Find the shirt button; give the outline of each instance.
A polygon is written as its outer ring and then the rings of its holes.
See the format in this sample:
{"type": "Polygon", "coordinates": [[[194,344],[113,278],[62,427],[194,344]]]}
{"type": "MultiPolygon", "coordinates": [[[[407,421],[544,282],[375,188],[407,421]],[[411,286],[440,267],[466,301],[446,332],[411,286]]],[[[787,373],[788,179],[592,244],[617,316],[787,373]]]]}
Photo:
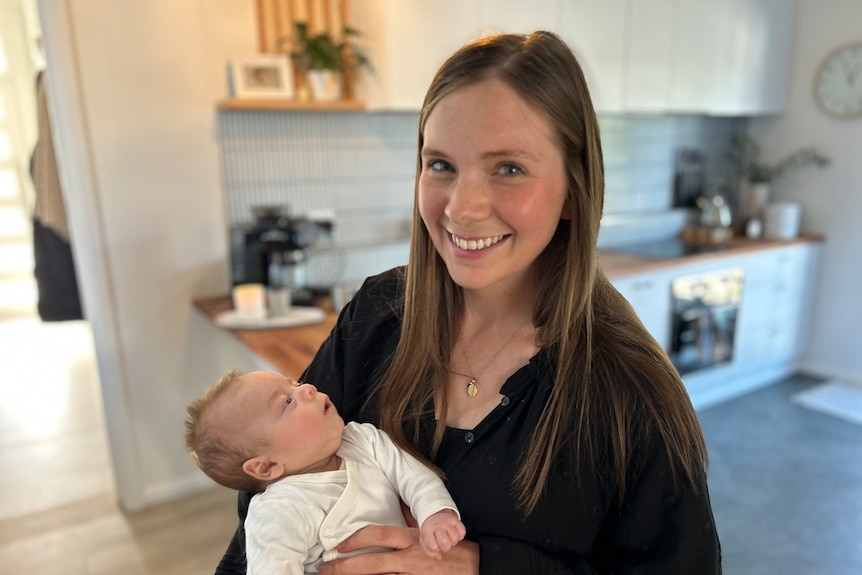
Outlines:
{"type": "Polygon", "coordinates": [[[496,457],[495,455],[491,455],[490,457],[489,455],[488,461],[489,465],[492,465],[496,463],[496,457]]]}
{"type": "Polygon", "coordinates": [[[331,536],[333,532],[333,528],[329,527],[328,527],[324,529],[324,534],[328,536],[331,536]]]}
{"type": "Polygon", "coordinates": [[[509,405],[510,401],[509,397],[508,396],[504,396],[501,401],[501,405],[504,407],[509,405]]]}
{"type": "Polygon", "coordinates": [[[471,432],[467,432],[464,437],[465,440],[468,444],[473,442],[474,438],[474,434],[471,432]]]}

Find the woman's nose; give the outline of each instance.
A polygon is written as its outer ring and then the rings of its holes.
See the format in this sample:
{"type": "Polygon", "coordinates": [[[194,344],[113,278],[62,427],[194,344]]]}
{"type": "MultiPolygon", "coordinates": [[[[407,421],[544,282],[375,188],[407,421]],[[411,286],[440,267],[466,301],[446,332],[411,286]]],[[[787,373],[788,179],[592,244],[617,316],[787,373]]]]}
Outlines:
{"type": "Polygon", "coordinates": [[[446,206],[444,211],[447,218],[455,224],[465,224],[487,218],[490,212],[490,191],[480,177],[461,174],[456,182],[452,185],[446,206]]]}

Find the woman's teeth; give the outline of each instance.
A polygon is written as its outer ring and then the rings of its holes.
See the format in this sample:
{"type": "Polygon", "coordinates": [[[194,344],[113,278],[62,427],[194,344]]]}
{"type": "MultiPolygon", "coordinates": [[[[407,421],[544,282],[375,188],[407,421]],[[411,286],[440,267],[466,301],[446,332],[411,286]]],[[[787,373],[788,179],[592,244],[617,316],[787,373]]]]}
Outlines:
{"type": "Polygon", "coordinates": [[[483,249],[494,245],[503,239],[504,235],[499,235],[477,240],[466,240],[450,233],[453,243],[463,250],[472,251],[483,249]]]}

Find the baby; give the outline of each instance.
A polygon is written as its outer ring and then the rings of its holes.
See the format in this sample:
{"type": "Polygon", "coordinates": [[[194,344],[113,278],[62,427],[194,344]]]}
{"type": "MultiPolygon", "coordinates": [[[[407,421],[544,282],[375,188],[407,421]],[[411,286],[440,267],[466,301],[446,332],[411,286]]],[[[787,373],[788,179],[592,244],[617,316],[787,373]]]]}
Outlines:
{"type": "Polygon", "coordinates": [[[201,469],[217,483],[234,489],[259,493],[252,498],[245,524],[248,574],[317,573],[322,562],[339,557],[335,546],[364,525],[406,525],[400,502],[403,498],[420,524],[420,546],[435,557],[455,546],[466,534],[455,505],[442,481],[432,470],[398,448],[384,432],[369,424],[349,423],[345,425],[328,396],[306,382],[302,384],[275,373],[255,372],[243,375],[232,370],[188,407],[189,418],[186,423],[186,444],[201,469]]]}

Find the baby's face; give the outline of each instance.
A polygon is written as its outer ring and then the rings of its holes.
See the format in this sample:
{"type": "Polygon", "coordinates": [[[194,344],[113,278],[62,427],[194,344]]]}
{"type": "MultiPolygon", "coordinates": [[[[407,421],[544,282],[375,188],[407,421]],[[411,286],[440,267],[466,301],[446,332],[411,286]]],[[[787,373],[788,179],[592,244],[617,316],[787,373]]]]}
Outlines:
{"type": "Polygon", "coordinates": [[[341,444],[344,424],[336,409],[326,394],[319,392],[312,384],[300,384],[279,374],[268,372],[253,372],[240,377],[238,382],[240,386],[237,398],[239,402],[243,420],[253,424],[254,433],[263,439],[267,446],[263,454],[273,461],[284,464],[286,475],[323,471],[341,444]]]}

